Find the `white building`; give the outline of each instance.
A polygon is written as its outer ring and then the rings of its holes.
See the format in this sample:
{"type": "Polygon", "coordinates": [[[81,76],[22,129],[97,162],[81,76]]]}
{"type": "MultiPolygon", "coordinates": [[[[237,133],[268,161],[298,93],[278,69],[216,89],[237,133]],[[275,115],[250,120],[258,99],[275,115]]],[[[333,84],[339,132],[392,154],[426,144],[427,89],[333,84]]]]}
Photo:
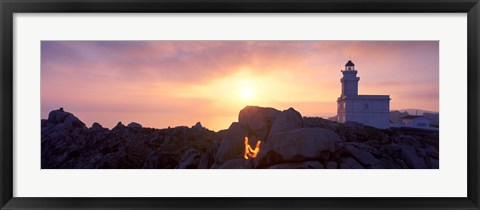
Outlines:
{"type": "Polygon", "coordinates": [[[343,77],[341,78],[342,88],[341,96],[337,99],[337,121],[344,123],[348,121],[358,122],[367,125],[379,128],[389,128],[389,103],[390,99],[389,95],[358,95],[358,82],[360,79],[357,75],[357,70],[350,59],[345,66],[345,70],[341,70],[343,77]]]}
{"type": "Polygon", "coordinates": [[[402,122],[402,126],[403,125],[407,127],[424,128],[429,128],[430,126],[430,120],[427,118],[422,116],[408,115],[401,118],[402,122]]]}

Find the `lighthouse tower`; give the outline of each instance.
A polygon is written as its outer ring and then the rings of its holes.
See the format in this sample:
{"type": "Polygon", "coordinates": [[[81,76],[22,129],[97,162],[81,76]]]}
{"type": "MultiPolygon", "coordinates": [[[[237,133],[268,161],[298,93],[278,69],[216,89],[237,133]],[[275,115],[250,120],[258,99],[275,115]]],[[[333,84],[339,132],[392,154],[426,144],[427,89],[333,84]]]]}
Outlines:
{"type": "Polygon", "coordinates": [[[343,76],[340,80],[341,84],[341,94],[337,101],[337,121],[343,123],[349,121],[356,122],[379,128],[389,128],[389,103],[390,99],[389,95],[358,95],[358,83],[360,79],[357,75],[357,71],[354,64],[351,60],[349,60],[345,65],[345,69],[341,70],[343,76]]]}
{"type": "Polygon", "coordinates": [[[340,71],[343,73],[343,77],[340,80],[342,84],[342,91],[341,96],[357,96],[358,94],[358,83],[360,79],[357,75],[357,71],[355,70],[355,66],[353,62],[349,59],[345,66],[345,69],[340,71]]]}

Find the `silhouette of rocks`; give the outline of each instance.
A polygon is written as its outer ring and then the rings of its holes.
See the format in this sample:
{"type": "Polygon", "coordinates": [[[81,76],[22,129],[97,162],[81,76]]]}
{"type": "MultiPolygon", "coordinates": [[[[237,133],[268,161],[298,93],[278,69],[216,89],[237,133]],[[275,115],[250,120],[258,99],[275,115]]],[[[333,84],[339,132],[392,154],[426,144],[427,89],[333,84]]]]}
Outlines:
{"type": "Polygon", "coordinates": [[[93,123],[89,129],[75,116],[62,110],[53,110],[49,115],[49,120],[42,120],[42,152],[42,168],[158,168],[177,168],[181,166],[187,168],[198,167],[200,158],[193,158],[184,155],[191,149],[205,156],[204,167],[209,168],[213,163],[213,157],[223,132],[215,132],[202,128],[195,130],[185,127],[179,127],[167,129],[159,129],[143,128],[136,125],[125,126],[120,122],[111,130],[104,128],[98,123],[93,123]],[[179,163],[183,160],[182,165],[179,163]]]}
{"type": "Polygon", "coordinates": [[[58,109],[60,110],[55,110],[50,112],[48,118],[48,122],[51,123],[55,123],[55,124],[59,123],[63,123],[67,117],[71,115],[71,113],[65,112],[64,112],[63,108],[58,109]]]}
{"type": "Polygon", "coordinates": [[[138,123],[134,122],[132,122],[128,124],[127,127],[130,128],[142,128],[142,125],[138,123]]]}
{"type": "Polygon", "coordinates": [[[76,117],[72,115],[68,115],[63,123],[64,124],[64,128],[68,130],[72,130],[76,128],[82,128],[80,129],[86,128],[84,123],[81,121],[76,117]]]}
{"type": "Polygon", "coordinates": [[[89,129],[79,118],[61,108],[50,112],[47,119],[41,120],[41,167],[45,169],[67,168],[79,168],[102,169],[106,168],[127,169],[143,168],[148,169],[191,169],[195,168],[208,169],[250,169],[257,168],[280,169],[422,169],[439,168],[439,151],[438,132],[427,132],[396,128],[381,129],[350,122],[343,124],[315,117],[303,117],[299,112],[292,108],[282,111],[271,108],[248,106],[239,112],[238,122],[233,122],[228,129],[217,132],[213,132],[202,126],[200,122],[191,127],[184,126],[162,129],[145,128],[137,123],[131,123],[126,126],[120,122],[110,130],[95,122],[89,129]],[[244,159],[245,136],[253,149],[258,141],[262,141],[256,158],[244,159]]]}
{"type": "Polygon", "coordinates": [[[197,122],[193,127],[192,125],[192,129],[194,129],[198,130],[203,128],[202,124],[199,122],[197,122]]]}
{"type": "Polygon", "coordinates": [[[96,122],[94,122],[91,127],[91,128],[95,130],[99,130],[103,129],[102,125],[96,122]]]}

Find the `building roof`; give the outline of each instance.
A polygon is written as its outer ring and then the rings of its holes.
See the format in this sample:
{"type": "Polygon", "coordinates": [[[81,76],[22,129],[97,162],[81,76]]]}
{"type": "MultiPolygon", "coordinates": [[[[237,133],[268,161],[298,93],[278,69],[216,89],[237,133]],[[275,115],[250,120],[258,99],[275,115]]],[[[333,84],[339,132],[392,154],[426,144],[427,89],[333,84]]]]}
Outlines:
{"type": "Polygon", "coordinates": [[[409,119],[422,118],[429,119],[423,116],[413,115],[407,115],[401,118],[402,119],[409,119]]]}
{"type": "Polygon", "coordinates": [[[351,60],[348,60],[348,61],[345,66],[354,66],[354,65],[351,60]]]}

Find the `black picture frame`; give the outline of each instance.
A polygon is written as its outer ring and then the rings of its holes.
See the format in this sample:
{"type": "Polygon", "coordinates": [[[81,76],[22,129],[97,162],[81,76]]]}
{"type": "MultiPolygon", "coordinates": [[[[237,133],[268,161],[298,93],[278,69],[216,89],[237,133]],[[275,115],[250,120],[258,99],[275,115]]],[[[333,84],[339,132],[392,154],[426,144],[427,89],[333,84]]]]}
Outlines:
{"type": "Polygon", "coordinates": [[[479,0],[407,0],[403,1],[395,0],[339,0],[335,1],[327,0],[207,0],[87,0],[83,1],[75,0],[0,0],[1,14],[1,54],[0,58],[1,70],[1,109],[0,116],[1,120],[0,133],[1,138],[0,151],[0,203],[1,209],[168,209],[329,209],[479,209],[479,130],[479,77],[479,19],[480,7],[479,0]],[[18,13],[120,13],[198,13],[202,12],[225,13],[256,13],[260,12],[273,13],[283,12],[292,13],[352,13],[467,13],[468,37],[468,146],[467,152],[468,158],[468,180],[467,197],[463,198],[308,198],[40,198],[13,197],[13,120],[13,111],[15,107],[13,103],[13,14],[18,13]]]}

